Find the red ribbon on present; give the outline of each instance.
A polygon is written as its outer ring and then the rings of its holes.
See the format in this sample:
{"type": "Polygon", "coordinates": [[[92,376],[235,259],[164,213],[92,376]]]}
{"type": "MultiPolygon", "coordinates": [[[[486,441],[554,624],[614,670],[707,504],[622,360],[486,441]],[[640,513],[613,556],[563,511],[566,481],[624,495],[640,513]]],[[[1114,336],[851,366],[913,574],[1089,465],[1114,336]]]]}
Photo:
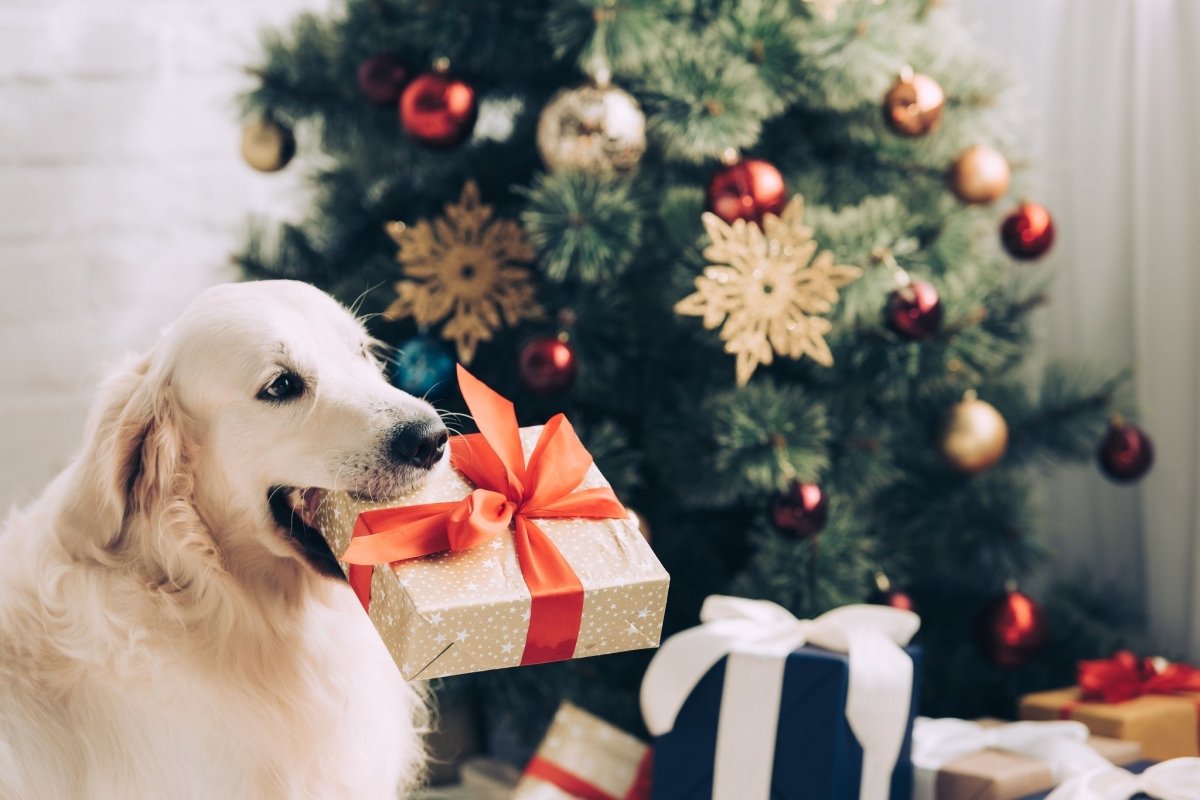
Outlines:
{"type": "Polygon", "coordinates": [[[1080,661],[1078,665],[1078,681],[1084,700],[1108,703],[1118,703],[1148,694],[1177,694],[1191,692],[1200,692],[1200,670],[1189,665],[1170,662],[1157,658],[1140,659],[1130,651],[1121,651],[1108,659],[1080,661]]]}
{"type": "Polygon", "coordinates": [[[649,800],[651,787],[652,752],[648,747],[639,764],[637,773],[629,790],[620,797],[611,794],[581,777],[563,768],[554,762],[536,755],[531,758],[522,774],[550,783],[575,798],[582,800],[649,800]]]}
{"type": "Polygon", "coordinates": [[[350,544],[341,559],[349,564],[349,580],[364,607],[369,609],[371,576],[375,565],[390,564],[442,552],[468,550],[495,536],[511,533],[521,571],[533,599],[522,665],[570,659],[576,646],[583,611],[584,591],[577,575],[550,539],[532,520],[546,518],[617,519],[628,514],[609,487],[578,489],[593,462],[564,415],[558,414],[546,423],[526,465],[514,406],[458,365],[460,391],[481,433],[451,438],[451,465],[478,487],[462,500],[367,511],[358,514],[350,544]]]}

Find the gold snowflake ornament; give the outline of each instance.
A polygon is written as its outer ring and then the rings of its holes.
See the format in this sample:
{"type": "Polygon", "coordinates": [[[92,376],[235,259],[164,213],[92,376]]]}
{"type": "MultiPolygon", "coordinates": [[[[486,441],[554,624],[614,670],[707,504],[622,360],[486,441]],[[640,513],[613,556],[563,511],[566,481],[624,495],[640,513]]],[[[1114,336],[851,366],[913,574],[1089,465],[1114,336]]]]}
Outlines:
{"type": "Polygon", "coordinates": [[[762,226],[737,219],[731,226],[712,213],[705,213],[702,220],[711,242],[703,254],[711,263],[695,281],[696,292],[676,303],[675,311],[682,315],[702,317],[706,329],[720,328],[726,351],[736,356],[737,385],[744,387],[758,366],[771,364],[775,355],[797,358],[807,356],[826,367],[833,364],[832,354],[824,337],[833,328],[829,320],[818,315],[829,312],[838,299],[838,289],[856,280],[863,273],[857,267],[835,264],[832,252],[819,250],[810,228],[802,224],[803,198],[798,195],[791,200],[781,216],[765,215],[762,226]]]}
{"type": "Polygon", "coordinates": [[[525,266],[533,261],[534,253],[517,222],[493,217],[493,208],[480,202],[477,184],[468,180],[458,202],[446,205],[443,216],[433,221],[421,220],[411,227],[399,222],[388,223],[387,231],[400,248],[396,256],[403,278],[395,284],[398,297],[383,314],[390,319],[413,318],[419,326],[433,325],[446,320],[441,330],[441,337],[455,342],[459,360],[469,365],[480,342],[490,340],[501,325],[515,326],[525,319],[538,319],[544,314],[535,297],[530,270],[525,266]]]}

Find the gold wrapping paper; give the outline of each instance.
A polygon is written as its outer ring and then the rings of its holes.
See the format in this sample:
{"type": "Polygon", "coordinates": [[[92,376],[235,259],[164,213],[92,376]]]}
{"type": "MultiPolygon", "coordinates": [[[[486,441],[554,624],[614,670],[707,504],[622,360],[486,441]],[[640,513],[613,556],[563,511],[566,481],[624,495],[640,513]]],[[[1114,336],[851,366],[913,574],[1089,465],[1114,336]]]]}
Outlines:
{"type": "MultiPolygon", "coordinates": [[[[557,765],[617,799],[626,797],[637,778],[641,763],[649,748],[645,743],[568,702],[564,702],[559,708],[551,725],[536,752],[537,756],[557,765]]],[[[548,782],[527,774],[521,777],[510,800],[575,800],[575,796],[548,782]]]]}
{"type": "Polygon", "coordinates": [[[1081,691],[1077,687],[1025,695],[1020,702],[1020,718],[1030,720],[1048,720],[1068,718],[1084,723],[1094,735],[1134,741],[1140,744],[1145,758],[1160,761],[1173,758],[1200,755],[1200,695],[1147,695],[1123,702],[1110,704],[1080,701],[1081,691]]]}
{"type": "MultiPolygon", "coordinates": [[[[936,800],[1012,800],[1054,788],[1055,782],[1051,769],[1043,762],[1013,753],[989,749],[965,756],[943,765],[938,771],[936,782],[936,800]]],[[[1117,766],[1127,765],[1141,759],[1142,748],[1135,742],[1092,736],[1087,743],[1101,755],[1117,766]]],[[[997,720],[978,720],[981,725],[988,726],[1004,724],[997,720]]]]}
{"type": "MultiPolygon", "coordinates": [[[[532,601],[519,567],[511,537],[500,536],[477,548],[374,567],[371,583],[370,617],[406,680],[426,679],[520,665],[532,601]]],[[[585,590],[584,609],[574,658],[656,647],[660,637],[669,577],[632,520],[537,519],[535,523],[546,532],[577,574],[585,590]]],[[[366,503],[343,493],[327,492],[317,510],[316,523],[336,555],[346,551],[358,512],[377,508],[459,500],[475,488],[460,474],[447,465],[420,489],[382,503],[366,503]]],[[[541,426],[520,429],[526,459],[537,441],[541,426]]],[[[595,464],[578,488],[609,486],[595,464]]]]}

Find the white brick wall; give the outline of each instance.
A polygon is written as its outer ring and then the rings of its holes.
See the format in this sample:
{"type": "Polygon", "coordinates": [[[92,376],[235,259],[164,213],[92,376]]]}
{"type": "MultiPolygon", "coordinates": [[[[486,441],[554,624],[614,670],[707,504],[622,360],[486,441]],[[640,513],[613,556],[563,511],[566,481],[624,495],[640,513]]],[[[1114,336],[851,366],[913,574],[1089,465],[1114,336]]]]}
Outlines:
{"type": "Polygon", "coordinates": [[[79,444],[85,412],[106,360],[149,346],[159,329],[201,288],[234,277],[227,258],[241,243],[248,214],[295,217],[304,206],[297,164],[273,176],[256,173],[241,162],[235,95],[247,86],[241,67],[257,58],[258,33],[264,26],[282,24],[303,8],[328,8],[327,0],[0,0],[0,517],[11,503],[26,500],[65,464],[79,444]]]}

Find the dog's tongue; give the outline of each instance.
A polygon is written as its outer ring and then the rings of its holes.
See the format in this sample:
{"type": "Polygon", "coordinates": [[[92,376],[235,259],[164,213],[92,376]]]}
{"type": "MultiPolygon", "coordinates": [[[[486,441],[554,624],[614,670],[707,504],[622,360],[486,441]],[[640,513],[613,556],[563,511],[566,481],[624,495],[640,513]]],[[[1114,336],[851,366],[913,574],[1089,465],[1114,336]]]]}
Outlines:
{"type": "Polygon", "coordinates": [[[300,514],[304,523],[310,527],[316,527],[316,515],[320,500],[321,489],[311,488],[303,491],[302,496],[302,504],[300,510],[300,514]]]}

